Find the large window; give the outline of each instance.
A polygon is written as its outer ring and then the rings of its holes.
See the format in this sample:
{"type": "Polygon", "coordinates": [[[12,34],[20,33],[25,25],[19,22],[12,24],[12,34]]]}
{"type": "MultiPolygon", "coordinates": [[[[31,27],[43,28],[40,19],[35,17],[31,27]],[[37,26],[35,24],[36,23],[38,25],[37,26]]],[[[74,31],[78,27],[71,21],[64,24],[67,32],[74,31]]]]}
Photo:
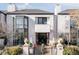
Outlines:
{"type": "Polygon", "coordinates": [[[17,44],[24,44],[24,39],[26,37],[28,38],[28,18],[24,16],[16,16],[16,20],[15,23],[16,23],[16,26],[15,27],[16,27],[15,37],[17,39],[17,41],[15,39],[14,44],[17,42],[17,44]],[[15,42],[16,41],[16,42],[15,42]]]}
{"type": "Polygon", "coordinates": [[[47,24],[47,17],[36,17],[35,21],[37,25],[38,24],[47,24]]]}
{"type": "Polygon", "coordinates": [[[16,19],[16,27],[19,28],[27,28],[27,17],[19,16],[17,16],[16,19]]]}

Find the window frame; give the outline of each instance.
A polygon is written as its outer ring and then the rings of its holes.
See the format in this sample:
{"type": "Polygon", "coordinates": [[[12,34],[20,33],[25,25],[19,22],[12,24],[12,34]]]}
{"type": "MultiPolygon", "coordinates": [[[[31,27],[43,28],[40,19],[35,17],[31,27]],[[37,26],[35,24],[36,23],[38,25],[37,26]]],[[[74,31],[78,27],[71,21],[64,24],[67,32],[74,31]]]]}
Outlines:
{"type": "Polygon", "coordinates": [[[35,22],[36,20],[36,24],[48,24],[47,23],[47,17],[36,17],[35,22]],[[40,22],[40,20],[41,20],[41,21],[40,22]],[[46,23],[45,23],[45,22],[46,22],[46,23]]]}

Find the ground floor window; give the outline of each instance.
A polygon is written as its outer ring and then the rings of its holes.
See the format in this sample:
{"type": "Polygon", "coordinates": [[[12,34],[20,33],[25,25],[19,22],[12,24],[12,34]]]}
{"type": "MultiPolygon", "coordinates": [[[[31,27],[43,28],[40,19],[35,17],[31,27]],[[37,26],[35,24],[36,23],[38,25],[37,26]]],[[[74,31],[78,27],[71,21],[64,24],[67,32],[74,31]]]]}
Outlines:
{"type": "Polygon", "coordinates": [[[19,45],[17,44],[23,45],[24,43],[24,38],[27,37],[28,39],[28,31],[29,30],[25,29],[21,28],[23,29],[17,29],[15,34],[14,45],[19,45]]]}

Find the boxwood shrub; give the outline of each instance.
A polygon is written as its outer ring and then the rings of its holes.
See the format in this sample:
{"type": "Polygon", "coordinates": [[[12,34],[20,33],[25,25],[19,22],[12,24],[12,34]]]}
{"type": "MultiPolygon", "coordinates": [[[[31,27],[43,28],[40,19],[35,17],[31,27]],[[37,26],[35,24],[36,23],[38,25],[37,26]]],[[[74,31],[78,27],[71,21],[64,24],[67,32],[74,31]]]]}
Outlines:
{"type": "Polygon", "coordinates": [[[79,55],[79,47],[77,46],[66,46],[64,49],[63,54],[66,55],[79,55]]]}
{"type": "Polygon", "coordinates": [[[22,54],[22,48],[18,47],[10,47],[6,48],[6,53],[9,55],[18,55],[22,54]]]}

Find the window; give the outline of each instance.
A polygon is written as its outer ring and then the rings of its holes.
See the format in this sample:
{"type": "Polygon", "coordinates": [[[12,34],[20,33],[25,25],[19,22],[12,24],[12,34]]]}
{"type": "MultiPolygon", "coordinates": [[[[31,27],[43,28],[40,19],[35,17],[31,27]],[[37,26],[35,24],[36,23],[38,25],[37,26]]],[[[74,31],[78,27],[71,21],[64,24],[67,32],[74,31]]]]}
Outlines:
{"type": "Polygon", "coordinates": [[[36,21],[35,19],[36,23],[37,24],[47,24],[47,17],[36,17],[36,21]]]}
{"type": "Polygon", "coordinates": [[[17,28],[23,28],[23,17],[16,17],[16,22],[17,28]]]}
{"type": "Polygon", "coordinates": [[[17,16],[16,19],[16,31],[18,31],[18,33],[22,33],[27,32],[28,22],[27,24],[28,20],[27,22],[28,18],[24,16],[17,16]]]}
{"type": "Polygon", "coordinates": [[[16,19],[16,24],[17,28],[27,28],[27,17],[19,16],[17,16],[16,19]]]}
{"type": "Polygon", "coordinates": [[[28,17],[24,16],[16,16],[15,24],[16,22],[15,28],[16,26],[15,33],[15,38],[18,39],[14,41],[15,46],[16,45],[20,44],[24,44],[24,38],[27,37],[28,39],[28,17]]]}

